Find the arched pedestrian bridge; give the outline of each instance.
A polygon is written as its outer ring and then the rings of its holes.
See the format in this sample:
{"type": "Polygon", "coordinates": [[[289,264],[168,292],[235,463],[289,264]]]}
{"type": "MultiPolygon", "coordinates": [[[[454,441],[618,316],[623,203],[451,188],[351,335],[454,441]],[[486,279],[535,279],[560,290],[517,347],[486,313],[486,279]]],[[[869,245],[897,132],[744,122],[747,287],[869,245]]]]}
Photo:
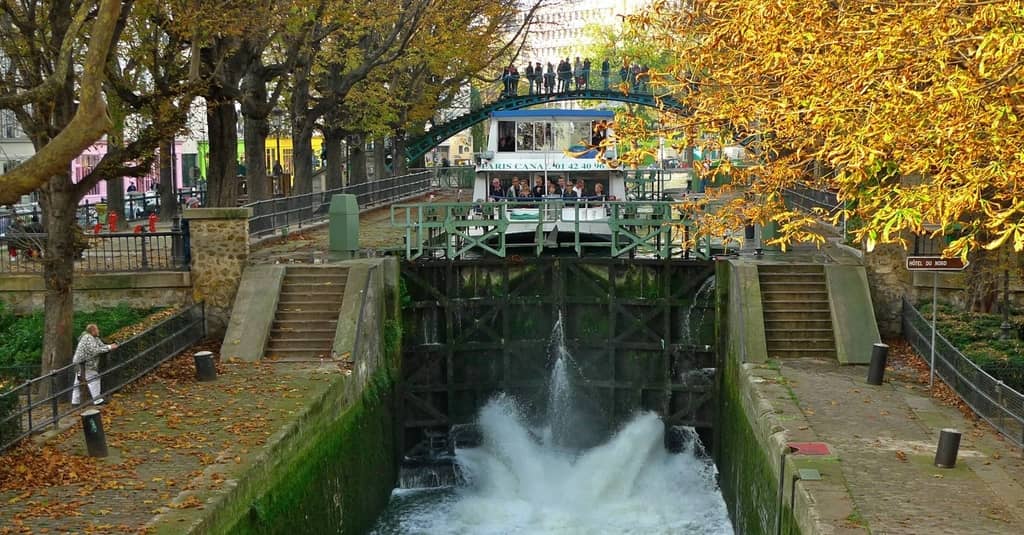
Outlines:
{"type": "Polygon", "coordinates": [[[435,126],[426,134],[410,140],[406,148],[406,156],[409,161],[414,161],[448,138],[488,118],[493,111],[514,110],[547,103],[575,100],[602,100],[622,102],[657,108],[682,114],[688,114],[692,111],[673,97],[657,95],[647,92],[625,92],[617,90],[582,89],[569,91],[516,96],[504,98],[435,126]]]}

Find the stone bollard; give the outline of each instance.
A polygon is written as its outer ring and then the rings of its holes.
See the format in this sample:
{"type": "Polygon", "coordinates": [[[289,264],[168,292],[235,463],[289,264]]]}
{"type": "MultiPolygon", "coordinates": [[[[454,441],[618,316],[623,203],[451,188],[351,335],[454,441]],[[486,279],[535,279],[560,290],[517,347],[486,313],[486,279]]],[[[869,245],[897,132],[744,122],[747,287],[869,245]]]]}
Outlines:
{"type": "Polygon", "coordinates": [[[887,359],[889,345],[882,343],[874,343],[872,352],[867,379],[867,384],[872,385],[882,385],[887,359]]]}
{"type": "Polygon", "coordinates": [[[92,408],[81,413],[82,422],[88,454],[92,457],[108,457],[108,451],[101,419],[101,414],[99,410],[92,408]]]}
{"type": "Polygon", "coordinates": [[[938,468],[951,468],[955,467],[961,438],[961,434],[958,430],[949,428],[941,430],[934,463],[938,468]]]}
{"type": "Polygon", "coordinates": [[[199,351],[194,354],[194,359],[196,371],[196,379],[201,382],[216,381],[217,374],[212,352],[208,351],[199,351]]]}

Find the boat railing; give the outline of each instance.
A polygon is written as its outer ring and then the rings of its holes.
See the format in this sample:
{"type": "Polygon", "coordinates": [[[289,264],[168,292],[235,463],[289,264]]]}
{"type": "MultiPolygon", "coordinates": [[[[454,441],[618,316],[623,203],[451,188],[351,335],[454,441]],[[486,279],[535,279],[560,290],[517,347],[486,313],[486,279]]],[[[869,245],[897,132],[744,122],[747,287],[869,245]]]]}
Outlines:
{"type": "Polygon", "coordinates": [[[408,259],[427,257],[459,258],[472,251],[505,257],[512,248],[528,248],[539,254],[546,248],[571,246],[581,256],[586,248],[609,247],[611,256],[642,253],[658,257],[687,256],[691,253],[686,246],[689,224],[674,207],[678,204],[671,201],[610,201],[603,198],[547,198],[518,200],[504,199],[481,202],[434,202],[391,205],[391,225],[405,230],[405,253],[408,259]],[[520,239],[513,243],[508,240],[510,229],[520,239]],[[571,241],[559,237],[560,233],[572,235],[571,241]]]}

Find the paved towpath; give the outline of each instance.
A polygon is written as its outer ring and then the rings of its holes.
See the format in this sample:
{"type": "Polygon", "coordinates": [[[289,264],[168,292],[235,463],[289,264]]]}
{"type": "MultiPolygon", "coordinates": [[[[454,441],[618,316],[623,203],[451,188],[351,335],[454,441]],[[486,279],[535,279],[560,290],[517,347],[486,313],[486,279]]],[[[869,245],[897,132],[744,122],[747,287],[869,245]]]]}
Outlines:
{"type": "Polygon", "coordinates": [[[0,455],[0,533],[177,533],[176,525],[231,488],[232,481],[251,468],[272,439],[344,371],[331,364],[300,364],[220,363],[218,381],[205,383],[195,381],[191,350],[171,360],[125,390],[114,395],[100,409],[111,455],[103,460],[87,457],[78,415],[65,418],[65,430],[48,437],[38,437],[0,455]]]}
{"type": "MultiPolygon", "coordinates": [[[[775,407],[790,441],[823,441],[831,447],[854,509],[835,526],[838,532],[869,532],[873,534],[1024,534],[1024,460],[1019,450],[982,422],[966,418],[960,411],[929,396],[926,372],[906,354],[910,351],[904,346],[895,354],[882,387],[865,384],[867,366],[843,366],[832,360],[806,359],[783,360],[780,367],[768,366],[752,371],[766,380],[761,386],[775,407]],[[940,429],[956,428],[963,432],[959,459],[954,469],[941,469],[932,465],[940,429]],[[798,412],[789,411],[794,404],[798,412]]],[[[832,514],[827,492],[815,500],[825,518],[832,514]]],[[[813,496],[817,482],[802,482],[813,496]]]]}

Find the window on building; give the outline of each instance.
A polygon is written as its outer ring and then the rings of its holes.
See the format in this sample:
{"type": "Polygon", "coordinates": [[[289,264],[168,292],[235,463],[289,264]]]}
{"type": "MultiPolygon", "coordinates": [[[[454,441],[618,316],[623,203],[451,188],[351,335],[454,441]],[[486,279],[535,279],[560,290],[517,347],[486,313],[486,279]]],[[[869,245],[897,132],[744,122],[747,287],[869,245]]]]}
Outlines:
{"type": "Polygon", "coordinates": [[[514,152],[516,149],[516,142],[515,138],[516,132],[516,124],[512,121],[498,121],[498,152],[514,152]]]}

